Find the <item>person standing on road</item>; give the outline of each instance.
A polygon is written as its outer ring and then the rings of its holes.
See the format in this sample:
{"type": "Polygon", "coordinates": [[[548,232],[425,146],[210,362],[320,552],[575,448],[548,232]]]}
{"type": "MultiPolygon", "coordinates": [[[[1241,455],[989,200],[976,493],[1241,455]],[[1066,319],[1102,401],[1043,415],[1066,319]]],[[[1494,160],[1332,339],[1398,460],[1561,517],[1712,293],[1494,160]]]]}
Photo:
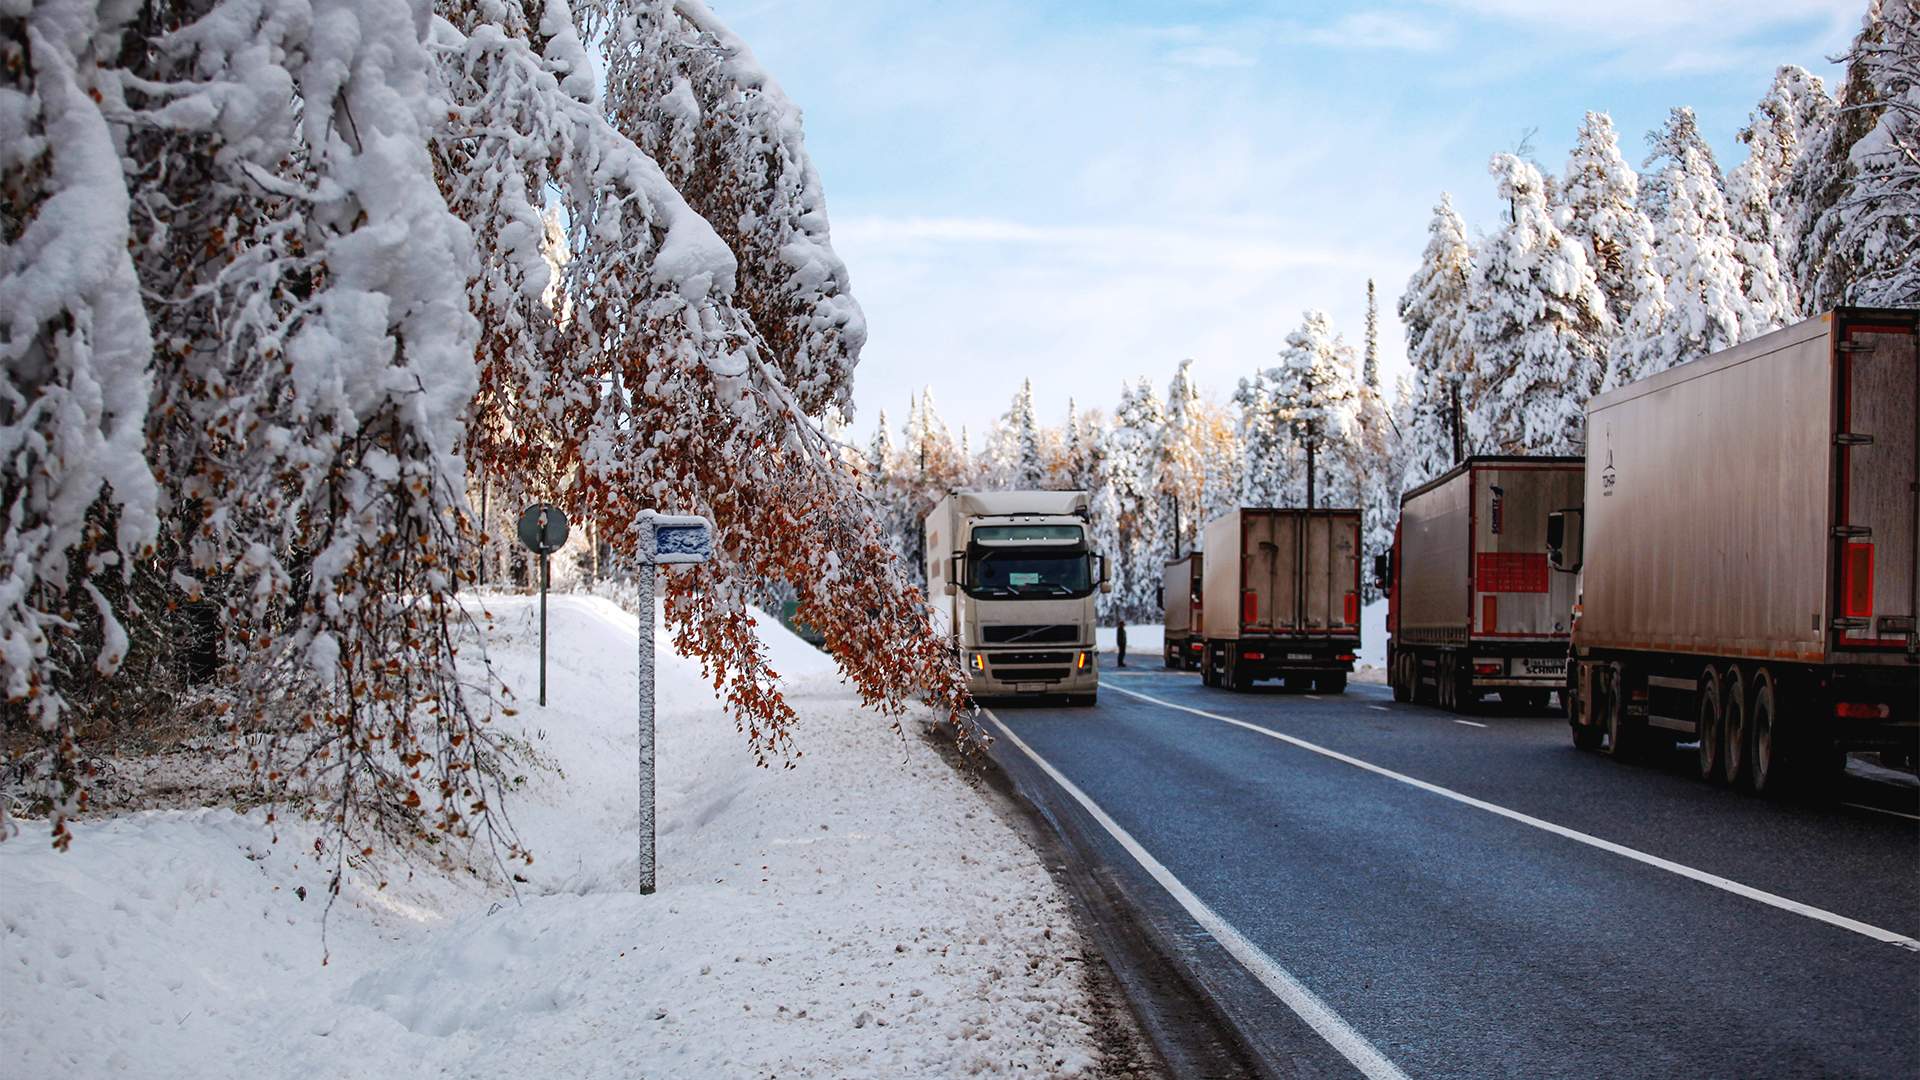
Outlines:
{"type": "Polygon", "coordinates": [[[1126,644],[1126,629],[1124,620],[1116,620],[1117,667],[1125,668],[1126,644]]]}

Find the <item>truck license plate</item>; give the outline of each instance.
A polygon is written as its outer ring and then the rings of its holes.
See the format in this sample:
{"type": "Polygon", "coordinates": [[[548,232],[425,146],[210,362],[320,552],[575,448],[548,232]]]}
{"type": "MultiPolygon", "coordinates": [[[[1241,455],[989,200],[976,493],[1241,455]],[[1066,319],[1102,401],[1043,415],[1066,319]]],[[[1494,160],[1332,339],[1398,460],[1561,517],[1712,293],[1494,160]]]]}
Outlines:
{"type": "Polygon", "coordinates": [[[1026,682],[1022,683],[1016,683],[1014,688],[1017,693],[1040,693],[1048,690],[1048,684],[1040,682],[1026,682]]]}
{"type": "Polygon", "coordinates": [[[1312,654],[1298,653],[1288,653],[1286,659],[1294,661],[1304,661],[1313,659],[1312,654]]]}
{"type": "Polygon", "coordinates": [[[1564,659],[1527,659],[1522,662],[1524,675],[1564,675],[1566,671],[1566,663],[1564,659]]]}

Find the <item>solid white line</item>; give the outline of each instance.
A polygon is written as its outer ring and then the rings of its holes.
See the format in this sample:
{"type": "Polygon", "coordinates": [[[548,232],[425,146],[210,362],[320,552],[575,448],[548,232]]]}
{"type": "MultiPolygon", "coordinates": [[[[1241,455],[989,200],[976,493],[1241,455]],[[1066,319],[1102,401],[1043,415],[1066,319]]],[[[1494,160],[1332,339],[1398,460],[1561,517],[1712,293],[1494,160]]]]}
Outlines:
{"type": "MultiPolygon", "coordinates": [[[[1235,959],[1363,1074],[1375,1080],[1406,1080],[1405,1074],[1360,1034],[1280,965],[1215,912],[1077,786],[1018,737],[991,709],[981,709],[1005,737],[1080,805],[1235,959]]],[[[1121,692],[1143,697],[1133,691],[1121,692]]]]}
{"type": "Polygon", "coordinates": [[[1443,797],[1596,848],[1717,888],[1729,893],[1910,950],[1920,951],[1920,940],[1859,921],[1635,849],[1430,783],[1301,739],[1234,718],[1198,709],[1116,687],[1120,692],[1176,710],[1237,726],[1443,797]]]}
{"type": "Polygon", "coordinates": [[[1916,821],[1920,821],[1920,815],[1916,815],[1894,810],[1864,804],[1852,803],[1843,803],[1844,806],[1866,810],[1916,821]]]}
{"type": "Polygon", "coordinates": [[[1482,723],[1457,718],[1452,721],[1462,725],[1478,728],[1485,728],[1489,725],[1482,723]]]}

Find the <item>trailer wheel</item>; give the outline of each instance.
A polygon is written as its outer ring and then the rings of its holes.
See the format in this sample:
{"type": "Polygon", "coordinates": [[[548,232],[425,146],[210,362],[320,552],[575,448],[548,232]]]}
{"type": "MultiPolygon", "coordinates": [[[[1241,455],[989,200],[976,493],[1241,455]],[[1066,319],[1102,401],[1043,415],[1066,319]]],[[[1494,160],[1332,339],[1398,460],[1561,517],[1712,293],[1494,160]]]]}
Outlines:
{"type": "Polygon", "coordinates": [[[1169,642],[1164,645],[1164,666],[1168,669],[1176,669],[1182,666],[1182,658],[1180,654],[1180,648],[1178,642],[1169,642]]]}
{"type": "Polygon", "coordinates": [[[1200,669],[1203,686],[1210,688],[1217,687],[1218,683],[1214,663],[1215,658],[1213,649],[1210,644],[1202,649],[1200,664],[1200,669]]]}
{"type": "Polygon", "coordinates": [[[1415,675],[1410,671],[1409,657],[1403,650],[1395,653],[1393,661],[1389,668],[1389,680],[1394,701],[1404,703],[1410,701],[1413,695],[1415,675]]]}
{"type": "Polygon", "coordinates": [[[1454,692],[1456,684],[1453,656],[1450,652],[1441,653],[1435,665],[1435,698],[1437,706],[1448,711],[1454,711],[1456,707],[1454,692]]]}
{"type": "Polygon", "coordinates": [[[1761,795],[1777,795],[1783,788],[1783,777],[1776,761],[1776,755],[1779,742],[1779,720],[1778,705],[1780,693],[1770,672],[1762,667],[1754,675],[1749,721],[1751,749],[1748,759],[1748,778],[1753,789],[1761,795]]]}
{"type": "Polygon", "coordinates": [[[1722,771],[1726,784],[1741,787],[1747,780],[1750,741],[1747,701],[1746,682],[1742,671],[1736,666],[1730,666],[1723,676],[1722,705],[1722,771]]]}
{"type": "Polygon", "coordinates": [[[1233,692],[1243,692],[1249,688],[1251,681],[1242,675],[1239,669],[1237,646],[1234,650],[1229,650],[1227,654],[1225,672],[1225,682],[1228,689],[1233,692]]]}
{"type": "Polygon", "coordinates": [[[1599,750],[1604,742],[1605,730],[1597,725],[1585,725],[1572,721],[1570,728],[1573,745],[1579,750],[1592,751],[1599,750]]]}
{"type": "Polygon", "coordinates": [[[1344,673],[1338,673],[1326,676],[1316,679],[1316,686],[1321,692],[1331,694],[1343,694],[1347,689],[1348,676],[1344,673]]]}
{"type": "Polygon", "coordinates": [[[1710,783],[1718,781],[1722,773],[1723,723],[1723,707],[1719,674],[1710,664],[1700,675],[1696,729],[1699,740],[1697,763],[1700,777],[1710,783]]]}
{"type": "Polygon", "coordinates": [[[1608,664],[1596,671],[1596,705],[1603,715],[1608,736],[1608,751],[1611,756],[1625,760],[1629,760],[1639,757],[1645,749],[1644,731],[1637,725],[1633,724],[1628,712],[1629,700],[1624,667],[1618,664],[1608,664]],[[1599,688],[1604,681],[1604,689],[1599,688]]]}

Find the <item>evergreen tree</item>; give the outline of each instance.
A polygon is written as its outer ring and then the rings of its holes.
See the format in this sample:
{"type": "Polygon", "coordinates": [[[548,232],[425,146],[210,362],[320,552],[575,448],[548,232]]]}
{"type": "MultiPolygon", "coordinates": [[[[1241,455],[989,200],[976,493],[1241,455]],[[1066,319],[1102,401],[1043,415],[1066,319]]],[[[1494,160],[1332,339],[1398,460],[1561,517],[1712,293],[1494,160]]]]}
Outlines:
{"type": "Polygon", "coordinates": [[[1239,409],[1235,436],[1244,456],[1239,481],[1239,500],[1242,505],[1256,507],[1278,507],[1288,505],[1289,478],[1293,471],[1294,445],[1279,421],[1272,390],[1263,371],[1250,378],[1242,378],[1232,399],[1239,409]]]}
{"type": "Polygon", "coordinates": [[[1197,543],[1205,501],[1207,470],[1205,437],[1207,419],[1202,415],[1199,392],[1191,377],[1192,359],[1185,359],[1179,364],[1169,386],[1165,408],[1166,420],[1160,431],[1156,449],[1158,488],[1167,505],[1166,521],[1171,549],[1177,552],[1191,551],[1197,543]]]}
{"type": "Polygon", "coordinates": [[[1367,293],[1366,316],[1362,372],[1362,385],[1377,393],[1380,387],[1378,356],[1378,312],[1375,282],[1371,277],[1367,281],[1367,293]]]}
{"type": "Polygon", "coordinates": [[[1863,34],[1848,55],[1849,65],[1862,71],[1877,118],[1872,128],[1848,151],[1853,185],[1835,209],[1842,220],[1835,239],[1856,270],[1844,293],[1848,302],[1868,306],[1911,306],[1920,303],[1920,0],[1884,0],[1875,34],[1863,34]]]}
{"type": "Polygon", "coordinates": [[[1666,125],[1648,136],[1653,149],[1647,165],[1659,167],[1652,187],[1660,193],[1661,213],[1654,218],[1656,234],[1655,268],[1665,283],[1668,309],[1639,368],[1620,372],[1614,383],[1623,384],[1738,343],[1758,328],[1744,291],[1742,270],[1717,169],[1710,151],[1699,134],[1691,109],[1674,108],[1666,125]]]}
{"type": "Polygon", "coordinates": [[[1353,352],[1333,329],[1326,313],[1309,309],[1298,328],[1289,334],[1278,365],[1265,374],[1276,419],[1304,453],[1305,507],[1358,505],[1359,485],[1350,454],[1327,452],[1346,449],[1354,435],[1361,398],[1353,352]]]}
{"type": "Polygon", "coordinates": [[[988,483],[1001,488],[1027,490],[1040,488],[1045,482],[1045,471],[1041,455],[1041,441],[1035,413],[1031,380],[1026,379],[1015,396],[1008,410],[990,431],[983,470],[988,483]]]}
{"type": "Polygon", "coordinates": [[[1455,430],[1464,434],[1465,420],[1460,389],[1472,359],[1468,301],[1473,258],[1462,221],[1444,192],[1430,222],[1428,242],[1419,268],[1409,281],[1397,307],[1406,330],[1413,375],[1407,409],[1403,488],[1411,488],[1445,471],[1455,463],[1455,430]]]}
{"type": "Polygon", "coordinates": [[[1565,235],[1581,244],[1610,313],[1607,355],[1589,390],[1616,383],[1618,373],[1637,371],[1649,366],[1646,354],[1668,309],[1663,284],[1655,267],[1655,245],[1652,225],[1638,206],[1639,179],[1620,154],[1612,122],[1605,113],[1588,112],[1567,165],[1561,189],[1564,201],[1560,218],[1565,235]]]}
{"type": "Polygon", "coordinates": [[[1476,254],[1470,288],[1471,338],[1475,361],[1462,386],[1475,447],[1506,453],[1577,453],[1584,443],[1584,407],[1605,354],[1611,319],[1582,245],[1561,233],[1549,212],[1538,169],[1509,154],[1494,156],[1489,169],[1498,178],[1500,195],[1512,208],[1512,220],[1499,232],[1487,238],[1476,254]]]}
{"type": "Polygon", "coordinates": [[[1738,138],[1748,146],[1748,157],[1728,176],[1727,195],[1731,220],[1744,273],[1743,288],[1758,321],[1768,326],[1780,326],[1795,319],[1801,311],[1798,282],[1791,270],[1795,251],[1791,235],[1790,181],[1810,139],[1831,121],[1832,104],[1820,79],[1795,65],[1780,67],[1767,93],[1759,103],[1738,138]]]}
{"type": "Polygon", "coordinates": [[[1832,109],[1815,111],[1815,129],[1807,138],[1788,185],[1788,234],[1793,246],[1792,266],[1803,314],[1812,315],[1847,302],[1850,287],[1862,276],[1862,250],[1842,237],[1858,204],[1849,205],[1858,169],[1853,157],[1854,148],[1876,129],[1886,105],[1875,83],[1873,66],[1861,60],[1877,52],[1885,40],[1886,24],[1880,0],[1871,0],[1849,52],[1846,76],[1832,109]]]}
{"type": "Polygon", "coordinates": [[[1114,590],[1102,598],[1103,617],[1117,621],[1147,621],[1159,616],[1156,594],[1170,547],[1163,522],[1157,469],[1158,441],[1167,416],[1149,381],[1144,378],[1125,385],[1107,439],[1101,498],[1095,517],[1101,549],[1109,554],[1114,590]]]}

